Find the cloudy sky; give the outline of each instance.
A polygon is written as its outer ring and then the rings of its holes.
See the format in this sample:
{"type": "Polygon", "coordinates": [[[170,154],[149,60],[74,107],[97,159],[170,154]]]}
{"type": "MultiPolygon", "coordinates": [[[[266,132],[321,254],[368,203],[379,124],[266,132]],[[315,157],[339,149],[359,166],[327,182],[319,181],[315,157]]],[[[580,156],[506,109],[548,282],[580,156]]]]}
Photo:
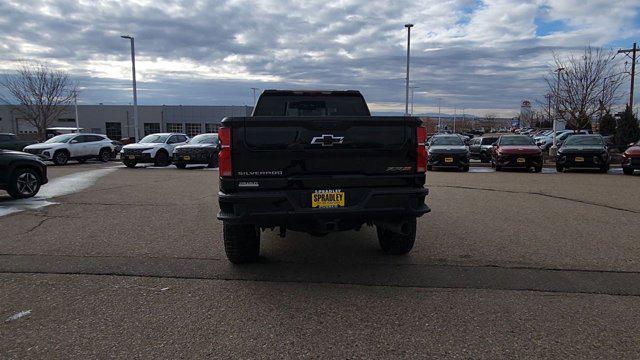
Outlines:
{"type": "Polygon", "coordinates": [[[131,100],[131,76],[129,44],[120,34],[135,35],[139,104],[252,104],[251,88],[360,89],[376,112],[403,112],[406,42],[405,22],[412,22],[412,81],[415,86],[415,112],[436,112],[439,98],[444,112],[453,112],[455,107],[480,116],[490,111],[506,116],[517,112],[521,99],[534,99],[545,93],[542,77],[547,70],[553,51],[565,52],[591,45],[614,49],[631,46],[633,40],[640,40],[640,3],[636,0],[542,0],[520,1],[498,0],[425,0],[397,1],[345,0],[168,1],[156,0],[103,1],[85,0],[77,1],[55,0],[46,1],[2,0],[0,4],[0,73],[10,72],[23,59],[41,60],[68,71],[81,83],[81,103],[128,104],[131,100]]]}

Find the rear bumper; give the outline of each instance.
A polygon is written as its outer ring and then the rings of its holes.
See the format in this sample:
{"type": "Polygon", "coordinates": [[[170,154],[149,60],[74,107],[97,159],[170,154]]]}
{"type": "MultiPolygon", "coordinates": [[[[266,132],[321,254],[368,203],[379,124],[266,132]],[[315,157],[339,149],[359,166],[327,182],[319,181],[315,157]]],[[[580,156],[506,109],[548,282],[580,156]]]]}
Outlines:
{"type": "Polygon", "coordinates": [[[218,193],[220,208],[217,218],[226,222],[240,224],[252,224],[264,227],[284,226],[294,230],[314,232],[326,232],[338,230],[348,230],[370,221],[420,217],[431,210],[424,202],[428,190],[424,188],[349,188],[344,190],[346,199],[346,207],[318,209],[310,207],[311,190],[273,191],[251,191],[229,194],[222,192],[218,193]]]}

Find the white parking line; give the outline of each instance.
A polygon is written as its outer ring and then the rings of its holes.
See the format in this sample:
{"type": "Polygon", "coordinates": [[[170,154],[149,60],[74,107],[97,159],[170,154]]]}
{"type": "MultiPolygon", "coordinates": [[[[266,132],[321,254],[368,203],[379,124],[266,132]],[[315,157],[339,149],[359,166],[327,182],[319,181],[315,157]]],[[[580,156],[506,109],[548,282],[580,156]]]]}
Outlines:
{"type": "Polygon", "coordinates": [[[55,204],[55,202],[47,201],[53,198],[71,194],[81,191],[91,186],[101,177],[116,170],[116,167],[110,167],[110,168],[91,170],[72,174],[53,179],[48,183],[42,186],[40,190],[36,196],[31,198],[5,201],[0,201],[0,216],[5,216],[9,214],[26,210],[32,210],[55,204]]]}

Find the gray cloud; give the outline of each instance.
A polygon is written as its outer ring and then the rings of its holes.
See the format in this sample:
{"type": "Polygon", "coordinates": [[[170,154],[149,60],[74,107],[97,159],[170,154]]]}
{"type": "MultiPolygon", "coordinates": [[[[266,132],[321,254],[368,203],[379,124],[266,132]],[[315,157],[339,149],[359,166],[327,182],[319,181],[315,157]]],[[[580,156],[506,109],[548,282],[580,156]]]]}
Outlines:
{"type": "Polygon", "coordinates": [[[638,5],[630,1],[602,2],[594,0],[578,6],[573,0],[541,0],[534,2],[488,0],[481,3],[472,0],[382,1],[355,0],[342,2],[269,0],[256,2],[244,1],[142,1],[82,3],[75,1],[53,0],[31,3],[10,0],[0,3],[0,71],[10,71],[21,58],[43,60],[65,69],[78,78],[83,88],[82,99],[85,103],[128,103],[130,96],[128,43],[118,36],[126,33],[136,36],[140,102],[148,104],[251,104],[250,87],[271,88],[346,88],[362,90],[370,102],[399,111],[403,108],[406,34],[402,25],[408,21],[414,22],[412,54],[412,78],[416,87],[416,108],[431,111],[440,97],[444,108],[496,109],[502,112],[516,111],[521,99],[539,97],[545,92],[542,78],[553,51],[568,51],[588,44],[600,46],[623,40],[637,32],[638,5]],[[561,30],[539,37],[536,23],[538,19],[567,23],[561,30]]]}

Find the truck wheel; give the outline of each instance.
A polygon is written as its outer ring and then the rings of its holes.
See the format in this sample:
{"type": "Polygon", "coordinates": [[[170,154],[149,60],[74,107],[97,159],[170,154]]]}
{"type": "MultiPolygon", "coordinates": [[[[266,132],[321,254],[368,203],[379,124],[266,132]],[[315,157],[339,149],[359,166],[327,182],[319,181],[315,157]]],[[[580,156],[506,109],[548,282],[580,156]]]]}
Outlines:
{"type": "Polygon", "coordinates": [[[184,169],[186,168],[186,164],[184,163],[176,162],[175,164],[178,169],[184,169]]]}
{"type": "Polygon", "coordinates": [[[626,175],[633,175],[634,173],[634,172],[633,168],[623,168],[623,173],[626,175]]]}
{"type": "Polygon", "coordinates": [[[69,159],[69,155],[67,151],[65,150],[59,150],[54,153],[52,160],[56,166],[66,165],[69,159]]]}
{"type": "Polygon", "coordinates": [[[19,168],[10,176],[10,180],[7,189],[7,191],[12,198],[16,199],[34,197],[40,189],[40,176],[37,171],[29,168],[19,168]]]}
{"type": "Polygon", "coordinates": [[[162,167],[167,166],[170,164],[169,157],[166,151],[160,150],[156,153],[156,155],[154,161],[154,166],[160,166],[162,167]]]}
{"type": "Polygon", "coordinates": [[[259,229],[252,225],[235,225],[224,223],[223,228],[223,235],[226,255],[229,261],[235,264],[249,263],[257,260],[259,256],[260,246],[260,236],[259,229]]]}
{"type": "Polygon", "coordinates": [[[414,219],[407,221],[409,229],[407,234],[404,235],[387,230],[379,226],[376,226],[379,243],[383,252],[388,253],[386,254],[400,255],[408,253],[413,247],[415,241],[416,231],[416,219],[414,219]]]}
{"type": "Polygon", "coordinates": [[[470,168],[468,165],[467,166],[463,166],[461,169],[462,172],[468,172],[470,168]]]}
{"type": "Polygon", "coordinates": [[[565,170],[564,169],[562,165],[556,165],[556,172],[561,173],[565,170]]]}
{"type": "Polygon", "coordinates": [[[604,165],[606,166],[601,167],[600,172],[602,173],[606,173],[608,172],[610,167],[609,164],[604,165]]]}
{"type": "Polygon", "coordinates": [[[105,148],[101,150],[98,157],[101,162],[108,162],[112,157],[111,150],[105,148]]]}
{"type": "Polygon", "coordinates": [[[126,167],[131,168],[135,168],[137,164],[137,162],[135,161],[127,160],[123,160],[123,163],[126,167]]]}
{"type": "Polygon", "coordinates": [[[537,174],[538,173],[542,172],[542,166],[536,166],[535,168],[534,166],[534,170],[537,174]]]}

